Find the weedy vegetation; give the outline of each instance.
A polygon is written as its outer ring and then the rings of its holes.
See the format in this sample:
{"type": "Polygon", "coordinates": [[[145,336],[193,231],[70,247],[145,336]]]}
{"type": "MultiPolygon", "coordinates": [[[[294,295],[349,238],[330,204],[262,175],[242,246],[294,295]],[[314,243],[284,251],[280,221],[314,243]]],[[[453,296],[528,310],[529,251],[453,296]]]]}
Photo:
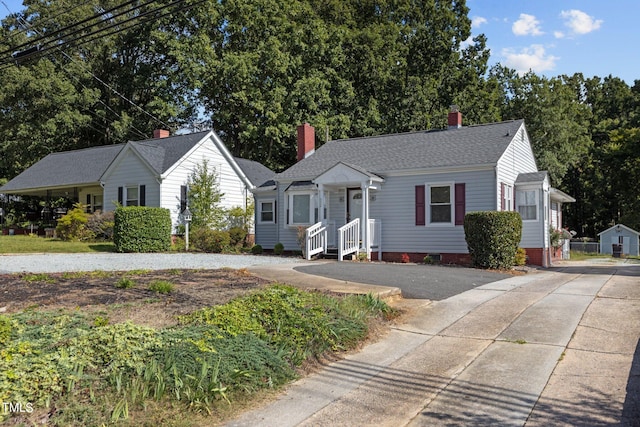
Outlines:
{"type": "Polygon", "coordinates": [[[79,426],[90,425],[198,425],[219,423],[233,410],[250,404],[258,394],[275,389],[297,377],[296,369],[308,360],[321,357],[328,352],[352,349],[367,336],[369,321],[392,318],[396,313],[385,303],[372,295],[335,297],[315,292],[307,292],[286,286],[274,285],[220,305],[203,308],[181,317],[178,326],[156,329],[128,322],[112,324],[108,317],[77,310],[37,311],[30,310],[0,316],[0,402],[30,402],[35,410],[30,414],[0,414],[0,422],[13,417],[22,419],[10,420],[31,424],[46,417],[51,425],[79,426]]]}

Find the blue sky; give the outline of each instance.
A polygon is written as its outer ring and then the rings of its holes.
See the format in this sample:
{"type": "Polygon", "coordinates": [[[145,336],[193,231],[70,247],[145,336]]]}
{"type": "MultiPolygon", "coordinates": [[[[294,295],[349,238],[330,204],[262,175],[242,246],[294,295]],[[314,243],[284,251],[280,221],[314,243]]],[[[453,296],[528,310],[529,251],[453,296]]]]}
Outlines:
{"type": "Polygon", "coordinates": [[[473,23],[473,35],[484,33],[488,39],[488,46],[491,50],[491,64],[499,62],[522,73],[531,69],[535,72],[549,77],[565,74],[570,75],[580,71],[587,77],[612,75],[621,78],[631,85],[640,77],[640,25],[640,0],[467,0],[467,5],[470,9],[469,15],[473,23]]]}
{"type": "MultiPolygon", "coordinates": [[[[473,20],[473,35],[484,33],[488,38],[488,46],[491,50],[491,65],[499,62],[522,73],[531,69],[535,72],[549,77],[565,74],[571,75],[580,71],[587,77],[612,75],[623,79],[632,86],[635,79],[640,79],[640,35],[638,18],[640,14],[640,0],[467,0],[467,5],[470,9],[469,17],[473,20]]],[[[8,14],[8,10],[15,12],[23,9],[22,0],[0,0],[0,19],[8,14]]]]}

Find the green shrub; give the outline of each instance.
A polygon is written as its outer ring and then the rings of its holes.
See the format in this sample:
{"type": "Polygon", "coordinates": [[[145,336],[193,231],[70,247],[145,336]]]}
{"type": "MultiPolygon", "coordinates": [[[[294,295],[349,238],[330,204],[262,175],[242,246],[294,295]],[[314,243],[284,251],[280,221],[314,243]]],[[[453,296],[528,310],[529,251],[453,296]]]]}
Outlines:
{"type": "Polygon", "coordinates": [[[251,248],[251,253],[255,255],[261,254],[263,253],[263,249],[261,245],[257,244],[251,248]]]}
{"type": "Polygon", "coordinates": [[[233,246],[243,246],[247,235],[247,231],[242,227],[233,227],[229,229],[230,243],[233,246]]]}
{"type": "Polygon", "coordinates": [[[227,249],[230,245],[231,240],[228,231],[214,230],[204,227],[196,229],[190,236],[190,241],[194,248],[204,252],[215,253],[220,253],[227,249]]]}
{"type": "Polygon", "coordinates": [[[95,237],[94,233],[88,228],[87,224],[89,220],[89,216],[85,211],[85,207],[78,202],[74,207],[58,220],[56,228],[57,235],[61,240],[74,241],[87,240],[95,237]]]}
{"type": "Polygon", "coordinates": [[[282,254],[284,250],[284,245],[281,243],[279,242],[275,244],[274,249],[274,254],[278,255],[282,255],[282,254]]]}
{"type": "Polygon", "coordinates": [[[514,263],[517,266],[524,266],[526,263],[527,257],[525,249],[518,247],[516,253],[514,263]]]}
{"type": "Polygon", "coordinates": [[[464,223],[465,237],[473,265],[482,268],[510,268],[514,266],[516,251],[521,240],[522,224],[521,216],[517,212],[501,211],[486,211],[484,212],[470,212],[465,215],[464,223]]]}
{"type": "Polygon", "coordinates": [[[88,217],[87,227],[93,234],[97,238],[107,240],[113,240],[114,218],[114,212],[108,212],[96,211],[88,217]]]}
{"type": "Polygon", "coordinates": [[[155,280],[150,283],[149,288],[152,291],[159,293],[163,293],[163,294],[172,292],[174,288],[174,284],[168,281],[164,280],[155,280]]]}
{"type": "Polygon", "coordinates": [[[118,207],[115,212],[114,217],[114,242],[117,252],[155,252],[168,251],[171,246],[171,219],[169,210],[163,208],[145,207],[118,207]]]}

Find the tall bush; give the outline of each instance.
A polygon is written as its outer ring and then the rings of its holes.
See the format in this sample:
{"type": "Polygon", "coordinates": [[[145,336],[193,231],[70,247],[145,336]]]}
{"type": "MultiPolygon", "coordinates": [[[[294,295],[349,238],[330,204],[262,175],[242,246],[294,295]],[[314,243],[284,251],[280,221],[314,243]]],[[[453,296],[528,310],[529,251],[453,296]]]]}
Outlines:
{"type": "Polygon", "coordinates": [[[95,234],[86,226],[89,220],[89,216],[85,211],[83,204],[77,203],[74,207],[58,220],[56,230],[57,235],[63,240],[71,241],[86,240],[95,237],[95,234]]]}
{"type": "Polygon", "coordinates": [[[520,215],[516,212],[500,211],[502,212],[488,211],[486,212],[470,212],[465,215],[464,224],[465,237],[473,265],[482,268],[510,268],[514,266],[516,253],[521,238],[522,228],[522,220],[520,215]]]}
{"type": "Polygon", "coordinates": [[[197,165],[189,178],[189,191],[188,195],[189,203],[189,208],[192,212],[193,216],[192,226],[196,229],[201,227],[205,228],[220,229],[224,228],[224,224],[226,219],[226,210],[220,205],[224,194],[221,192],[215,167],[210,166],[208,160],[204,159],[202,163],[197,165]]]}
{"type": "Polygon", "coordinates": [[[133,207],[118,207],[115,212],[114,217],[114,244],[118,252],[158,252],[170,250],[171,244],[171,219],[169,210],[163,208],[131,206],[133,207]]]}
{"type": "Polygon", "coordinates": [[[194,230],[191,236],[191,239],[193,247],[203,252],[220,253],[229,248],[231,241],[229,232],[220,230],[213,230],[205,227],[201,227],[194,230]]]}

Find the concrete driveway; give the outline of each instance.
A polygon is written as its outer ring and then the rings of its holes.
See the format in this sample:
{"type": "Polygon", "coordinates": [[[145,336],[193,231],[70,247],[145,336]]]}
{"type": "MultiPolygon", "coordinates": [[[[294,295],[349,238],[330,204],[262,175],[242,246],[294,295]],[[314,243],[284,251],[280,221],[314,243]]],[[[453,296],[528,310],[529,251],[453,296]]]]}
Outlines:
{"type": "Polygon", "coordinates": [[[440,301],[424,302],[406,322],[393,328],[385,338],[337,362],[328,364],[319,372],[295,383],[276,401],[247,413],[227,424],[233,426],[522,426],[574,425],[587,426],[640,426],[640,266],[625,264],[593,266],[583,264],[504,279],[477,287],[440,301]]]}

